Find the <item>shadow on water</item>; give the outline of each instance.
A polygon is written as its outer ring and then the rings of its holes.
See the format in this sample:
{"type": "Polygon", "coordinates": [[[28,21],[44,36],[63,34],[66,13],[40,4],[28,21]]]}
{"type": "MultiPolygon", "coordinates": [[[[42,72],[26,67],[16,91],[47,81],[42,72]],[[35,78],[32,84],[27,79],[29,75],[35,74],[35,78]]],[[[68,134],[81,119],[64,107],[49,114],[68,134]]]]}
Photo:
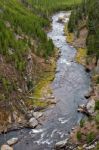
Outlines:
{"type": "Polygon", "coordinates": [[[57,101],[57,103],[55,107],[49,111],[48,112],[49,118],[47,122],[43,125],[41,129],[28,130],[26,129],[20,130],[16,132],[11,132],[6,135],[2,135],[0,138],[0,143],[4,143],[6,140],[16,136],[20,138],[20,142],[14,146],[14,150],[52,150],[55,143],[59,141],[68,137],[69,133],[73,127],[74,126],[79,123],[80,119],[84,116],[81,114],[77,113],[77,109],[79,104],[85,103],[87,102],[84,96],[88,90],[90,86],[90,77],[88,73],[86,73],[84,67],[81,65],[76,63],[74,59],[75,59],[76,52],[75,48],[71,47],[66,41],[66,38],[64,34],[64,23],[60,23],[58,22],[58,18],[63,16],[66,15],[67,17],[64,22],[67,22],[69,18],[69,13],[67,12],[60,12],[52,16],[52,31],[48,33],[48,37],[50,37],[53,41],[56,47],[60,49],[61,53],[61,55],[57,62],[57,67],[56,72],[57,72],[54,80],[52,84],[53,93],[57,101]]]}

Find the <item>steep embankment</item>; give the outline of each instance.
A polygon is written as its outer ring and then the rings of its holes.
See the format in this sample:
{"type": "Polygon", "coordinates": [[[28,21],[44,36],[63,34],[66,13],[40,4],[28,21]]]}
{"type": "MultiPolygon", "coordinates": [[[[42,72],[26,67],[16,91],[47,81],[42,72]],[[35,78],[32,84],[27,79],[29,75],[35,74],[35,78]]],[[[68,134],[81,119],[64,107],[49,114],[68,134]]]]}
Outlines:
{"type": "Polygon", "coordinates": [[[91,70],[92,76],[92,86],[93,90],[85,97],[89,99],[89,101],[93,101],[92,107],[91,104],[89,108],[90,110],[94,105],[95,102],[94,112],[90,115],[90,117],[87,121],[87,122],[81,119],[80,126],[75,129],[71,135],[72,142],[76,143],[76,144],[80,145],[79,149],[99,149],[98,144],[99,138],[98,134],[99,136],[99,27],[98,29],[99,23],[99,1],[97,0],[87,0],[85,1],[83,0],[81,5],[72,11],[69,23],[68,24],[68,32],[65,28],[66,32],[68,41],[69,42],[78,49],[76,60],[80,63],[81,63],[86,67],[86,71],[90,72],[91,70]]]}
{"type": "Polygon", "coordinates": [[[44,71],[49,71],[51,66],[49,63],[47,65],[46,61],[49,57],[54,56],[55,53],[53,44],[51,40],[47,38],[46,34],[44,31],[44,27],[48,26],[49,22],[47,19],[41,18],[33,13],[19,1],[15,0],[7,1],[0,0],[0,31],[1,29],[0,38],[0,89],[0,119],[1,131],[3,126],[16,122],[21,122],[21,118],[23,118],[22,114],[26,113],[26,109],[21,99],[26,99],[25,97],[28,95],[30,90],[34,88],[35,85],[44,71]]]}

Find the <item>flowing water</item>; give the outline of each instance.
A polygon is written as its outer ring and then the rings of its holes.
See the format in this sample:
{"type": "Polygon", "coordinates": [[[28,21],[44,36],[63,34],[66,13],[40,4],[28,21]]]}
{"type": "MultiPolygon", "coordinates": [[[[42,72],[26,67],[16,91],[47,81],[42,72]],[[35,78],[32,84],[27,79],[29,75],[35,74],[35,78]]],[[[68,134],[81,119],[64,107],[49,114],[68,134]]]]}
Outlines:
{"type": "MultiPolygon", "coordinates": [[[[76,49],[71,46],[66,42],[66,38],[64,34],[64,27],[65,23],[59,23],[58,21],[59,17],[64,16],[64,15],[69,16],[69,12],[60,12],[52,16],[52,31],[49,32],[48,35],[53,41],[55,46],[60,49],[61,53],[61,55],[57,62],[57,66],[55,78],[51,85],[52,87],[53,93],[56,99],[57,103],[53,108],[45,112],[48,117],[47,121],[39,129],[27,130],[22,130],[8,133],[7,135],[3,135],[0,137],[1,141],[0,143],[5,140],[9,139],[16,136],[20,138],[22,138],[19,143],[14,146],[14,150],[52,150],[55,143],[68,137],[69,133],[74,126],[79,123],[80,119],[83,117],[82,114],[77,113],[78,104],[79,105],[87,102],[84,96],[86,94],[90,87],[90,78],[89,74],[85,72],[85,70],[83,66],[75,62],[76,49]]],[[[64,22],[67,22],[69,18],[67,17],[64,22]]]]}

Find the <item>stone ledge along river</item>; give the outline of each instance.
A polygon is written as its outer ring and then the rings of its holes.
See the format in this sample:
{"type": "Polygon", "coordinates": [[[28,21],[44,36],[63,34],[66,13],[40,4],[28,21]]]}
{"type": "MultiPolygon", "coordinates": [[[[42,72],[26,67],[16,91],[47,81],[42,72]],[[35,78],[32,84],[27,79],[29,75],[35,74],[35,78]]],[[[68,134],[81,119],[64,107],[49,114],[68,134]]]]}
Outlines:
{"type": "Polygon", "coordinates": [[[48,37],[52,39],[55,46],[60,49],[61,55],[57,62],[57,65],[55,78],[51,85],[52,87],[53,93],[56,99],[57,103],[48,113],[49,115],[47,120],[39,129],[27,130],[24,131],[22,130],[10,132],[5,135],[0,136],[0,143],[4,142],[5,139],[9,139],[13,137],[19,137],[17,138],[25,137],[15,145],[14,146],[14,150],[53,150],[54,144],[59,141],[66,139],[69,135],[69,133],[74,126],[78,124],[83,115],[77,112],[78,105],[82,104],[87,102],[84,96],[88,91],[90,87],[90,83],[91,83],[89,74],[85,72],[85,68],[81,65],[75,62],[76,49],[69,45],[66,41],[66,37],[64,34],[64,29],[65,23],[59,23],[58,21],[59,17],[64,17],[64,15],[67,16],[65,20],[65,22],[67,22],[69,18],[70,13],[68,12],[59,12],[52,16],[52,30],[48,33],[48,37]]]}

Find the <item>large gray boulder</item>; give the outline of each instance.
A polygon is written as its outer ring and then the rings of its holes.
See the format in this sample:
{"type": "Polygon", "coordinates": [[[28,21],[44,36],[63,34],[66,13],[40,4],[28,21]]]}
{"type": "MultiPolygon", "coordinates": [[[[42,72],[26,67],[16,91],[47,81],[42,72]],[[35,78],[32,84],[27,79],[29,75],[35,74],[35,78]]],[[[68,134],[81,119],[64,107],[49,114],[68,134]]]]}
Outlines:
{"type": "Polygon", "coordinates": [[[7,142],[8,145],[10,146],[16,144],[18,142],[18,138],[12,138],[11,140],[10,138],[7,142]]]}
{"type": "Polygon", "coordinates": [[[34,117],[30,119],[29,122],[29,127],[34,128],[38,125],[38,122],[34,117]]]}
{"type": "Polygon", "coordinates": [[[7,145],[2,145],[1,148],[1,150],[13,150],[13,148],[7,145]]]}
{"type": "Polygon", "coordinates": [[[95,110],[95,101],[96,100],[93,99],[89,100],[89,101],[86,107],[88,112],[90,113],[88,114],[93,114],[95,110]]]}

